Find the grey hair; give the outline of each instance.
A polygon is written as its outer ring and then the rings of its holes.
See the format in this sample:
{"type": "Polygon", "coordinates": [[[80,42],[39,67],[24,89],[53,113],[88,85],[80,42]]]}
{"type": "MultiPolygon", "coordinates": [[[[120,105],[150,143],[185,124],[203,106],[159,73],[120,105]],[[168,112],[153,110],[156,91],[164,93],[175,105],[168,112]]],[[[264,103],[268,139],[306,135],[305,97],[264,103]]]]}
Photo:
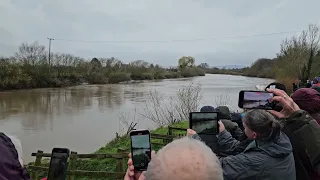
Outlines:
{"type": "Polygon", "coordinates": [[[146,180],[176,180],[180,179],[187,180],[223,180],[223,172],[219,160],[209,147],[202,142],[198,140],[192,139],[188,137],[185,137],[174,141],[170,143],[160,150],[154,158],[149,162],[148,169],[145,175],[146,180]]]}
{"type": "Polygon", "coordinates": [[[262,138],[269,137],[272,139],[274,139],[280,132],[281,128],[280,123],[274,118],[275,117],[265,110],[249,110],[244,117],[243,121],[248,127],[250,129],[258,134],[258,138],[262,138]]]}

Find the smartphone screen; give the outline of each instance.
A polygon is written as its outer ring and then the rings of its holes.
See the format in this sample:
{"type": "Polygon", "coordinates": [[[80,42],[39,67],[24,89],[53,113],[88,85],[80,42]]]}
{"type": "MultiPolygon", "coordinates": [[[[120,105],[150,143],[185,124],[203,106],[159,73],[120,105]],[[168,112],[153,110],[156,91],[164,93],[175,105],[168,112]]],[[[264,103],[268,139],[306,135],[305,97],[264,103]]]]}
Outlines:
{"type": "Polygon", "coordinates": [[[135,170],[139,171],[143,171],[146,170],[151,159],[151,149],[150,136],[150,132],[147,130],[136,130],[138,131],[133,131],[130,133],[131,143],[131,147],[132,159],[135,170]]]}
{"type": "Polygon", "coordinates": [[[69,150],[64,148],[54,148],[52,151],[50,163],[48,176],[48,180],[65,180],[67,175],[68,160],[69,154],[69,150]]]}
{"type": "Polygon", "coordinates": [[[263,109],[270,110],[274,109],[275,105],[276,104],[270,101],[273,97],[274,96],[273,93],[261,91],[240,91],[239,96],[239,103],[238,101],[239,108],[250,109],[263,109]]]}
{"type": "Polygon", "coordinates": [[[190,128],[197,132],[197,134],[208,134],[215,135],[219,133],[218,118],[218,112],[192,112],[191,111],[189,120],[190,128]]]}

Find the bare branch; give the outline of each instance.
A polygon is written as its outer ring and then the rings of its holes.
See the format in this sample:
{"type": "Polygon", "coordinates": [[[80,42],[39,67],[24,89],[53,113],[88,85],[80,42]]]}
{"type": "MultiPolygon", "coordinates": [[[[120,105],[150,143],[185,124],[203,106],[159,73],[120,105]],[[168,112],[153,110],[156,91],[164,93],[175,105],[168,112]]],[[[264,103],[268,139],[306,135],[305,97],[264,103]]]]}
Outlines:
{"type": "Polygon", "coordinates": [[[197,111],[199,107],[202,96],[202,92],[201,87],[198,83],[197,85],[192,84],[184,88],[179,89],[176,95],[177,96],[167,97],[163,94],[160,93],[155,90],[150,92],[148,100],[145,104],[145,108],[144,109],[142,114],[141,112],[142,117],[152,121],[159,126],[163,126],[167,125],[184,120],[187,120],[190,112],[197,111]]]}

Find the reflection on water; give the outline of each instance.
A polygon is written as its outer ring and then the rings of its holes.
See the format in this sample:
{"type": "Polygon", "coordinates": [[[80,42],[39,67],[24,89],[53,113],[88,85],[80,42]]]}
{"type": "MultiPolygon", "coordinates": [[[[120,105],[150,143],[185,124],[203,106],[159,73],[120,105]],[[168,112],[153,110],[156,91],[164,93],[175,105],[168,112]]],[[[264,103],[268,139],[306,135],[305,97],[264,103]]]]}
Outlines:
{"type": "MultiPolygon", "coordinates": [[[[119,86],[79,86],[77,87],[59,89],[43,89],[19,91],[8,92],[0,93],[0,121],[8,121],[10,117],[19,114],[24,114],[23,127],[27,129],[39,129],[45,127],[47,123],[48,123],[59,116],[64,115],[72,116],[74,114],[78,114],[84,109],[90,109],[95,102],[98,103],[99,110],[102,112],[107,108],[118,108],[123,101],[123,92],[121,92],[119,86]]],[[[144,95],[138,92],[130,95],[132,98],[142,96],[144,95]]],[[[128,92],[124,92],[125,94],[129,94],[128,92]]],[[[130,98],[130,96],[124,98],[130,98]]]]}
{"type": "MultiPolygon", "coordinates": [[[[243,89],[252,89],[258,84],[269,84],[270,80],[255,78],[248,78],[239,76],[217,75],[207,75],[203,77],[156,81],[151,81],[140,83],[108,85],[87,85],[64,88],[55,88],[0,92],[0,131],[10,134],[16,135],[21,139],[24,152],[24,159],[27,161],[35,160],[30,157],[31,152],[35,152],[39,149],[48,152],[54,147],[66,147],[81,153],[87,153],[92,152],[109,141],[115,136],[115,132],[119,131],[119,113],[132,113],[137,109],[144,107],[144,103],[148,97],[148,93],[152,90],[156,90],[169,96],[176,94],[178,89],[190,85],[190,82],[201,83],[204,94],[202,105],[213,105],[217,104],[216,97],[228,93],[229,103],[231,107],[237,107],[238,92],[243,89]]],[[[153,123],[143,119],[139,119],[139,123],[137,128],[147,128],[154,127],[153,123]]]]}

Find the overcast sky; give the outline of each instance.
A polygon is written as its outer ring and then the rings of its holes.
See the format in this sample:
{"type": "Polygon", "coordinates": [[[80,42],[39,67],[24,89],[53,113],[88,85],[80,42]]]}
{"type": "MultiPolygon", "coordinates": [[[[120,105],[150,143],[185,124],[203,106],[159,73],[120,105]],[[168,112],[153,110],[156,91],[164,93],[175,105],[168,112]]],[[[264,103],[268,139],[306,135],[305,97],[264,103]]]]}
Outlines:
{"type": "Polygon", "coordinates": [[[31,42],[36,41],[47,46],[48,42],[47,37],[61,39],[95,41],[128,41],[124,43],[104,43],[98,42],[92,43],[80,41],[68,41],[56,40],[52,42],[52,51],[70,53],[88,58],[97,57],[116,57],[126,62],[140,59],[166,66],[177,64],[177,59],[184,55],[195,56],[197,64],[206,62],[213,66],[226,65],[249,65],[256,59],[262,57],[273,58],[278,51],[281,40],[297,33],[282,34],[236,38],[225,38],[223,37],[246,36],[270,33],[299,31],[307,28],[310,23],[320,24],[320,0],[231,0],[225,1],[219,0],[0,0],[0,55],[7,56],[13,54],[21,42],[31,42]],[[165,42],[135,42],[137,41],[167,41],[165,42]],[[192,40],[197,39],[199,41],[172,41],[175,40],[192,40]]]}

